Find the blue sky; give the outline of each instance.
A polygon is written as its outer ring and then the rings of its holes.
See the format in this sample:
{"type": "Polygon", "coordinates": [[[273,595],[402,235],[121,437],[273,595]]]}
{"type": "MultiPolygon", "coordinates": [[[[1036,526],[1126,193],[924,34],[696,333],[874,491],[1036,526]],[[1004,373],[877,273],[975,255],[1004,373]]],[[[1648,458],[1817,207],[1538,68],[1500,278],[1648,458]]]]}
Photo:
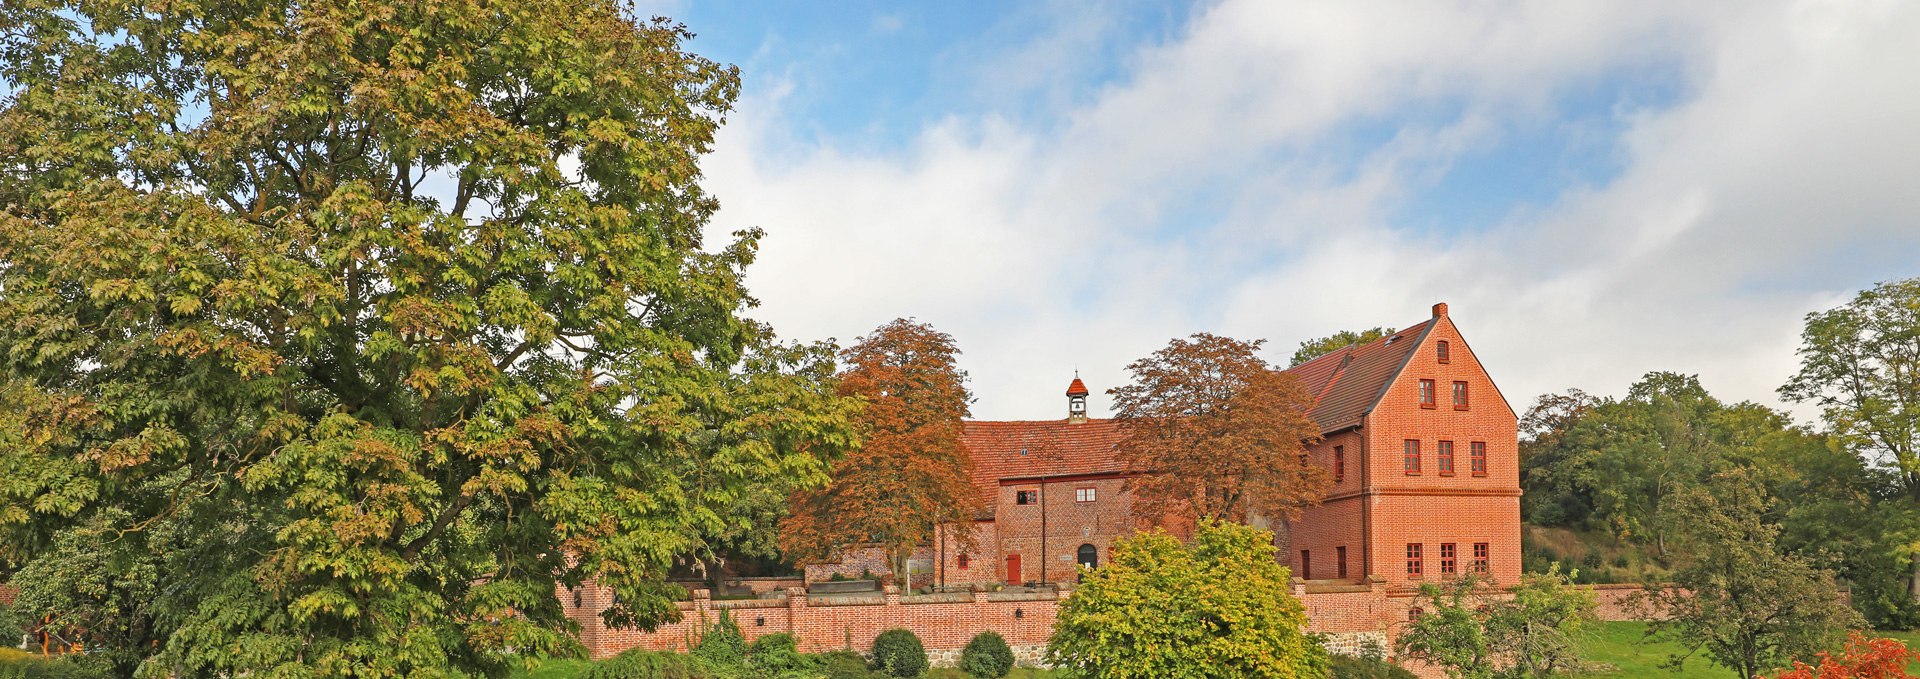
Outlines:
{"type": "Polygon", "coordinates": [[[1790,375],[1800,318],[1878,281],[1920,274],[1920,102],[1920,8],[1902,2],[1326,3],[1222,0],[1218,2],[849,3],[669,3],[656,8],[699,33],[690,49],[742,68],[745,91],[706,168],[722,205],[712,236],[759,225],[769,236],[748,281],[764,304],[756,313],[792,339],[850,339],[894,317],[912,316],[956,335],[984,418],[1037,419],[1063,415],[1059,392],[1077,366],[1098,392],[1125,379],[1124,365],[1176,336],[1202,330],[1270,340],[1270,357],[1281,362],[1299,340],[1347,328],[1411,325],[1444,300],[1517,409],[1540,393],[1573,387],[1613,394],[1650,369],[1697,373],[1722,396],[1776,403],[1772,390],[1790,375]]]}

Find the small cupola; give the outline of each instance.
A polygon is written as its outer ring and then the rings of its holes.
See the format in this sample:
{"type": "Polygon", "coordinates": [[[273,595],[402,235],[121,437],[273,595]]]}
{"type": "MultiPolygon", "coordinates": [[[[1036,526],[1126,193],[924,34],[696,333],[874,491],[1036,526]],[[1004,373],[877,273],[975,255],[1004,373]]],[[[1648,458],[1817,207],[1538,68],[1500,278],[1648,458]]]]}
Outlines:
{"type": "Polygon", "coordinates": [[[1068,422],[1073,423],[1087,422],[1086,409],[1086,401],[1089,391],[1078,375],[1076,370],[1076,375],[1070,384],[1066,393],[1069,403],[1069,411],[1068,422]]]}

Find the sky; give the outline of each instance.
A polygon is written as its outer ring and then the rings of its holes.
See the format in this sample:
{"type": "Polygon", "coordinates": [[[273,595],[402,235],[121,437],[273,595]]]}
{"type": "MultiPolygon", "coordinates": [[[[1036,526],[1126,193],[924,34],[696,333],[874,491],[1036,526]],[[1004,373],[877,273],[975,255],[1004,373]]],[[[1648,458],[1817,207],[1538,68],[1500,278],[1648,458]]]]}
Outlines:
{"type": "Polygon", "coordinates": [[[1412,326],[1442,301],[1508,400],[1522,413],[1539,394],[1574,388],[1615,396],[1649,370],[1695,373],[1716,396],[1785,407],[1774,391],[1794,373],[1802,319],[1878,282],[1920,275],[1920,2],[1885,1],[1593,2],[1223,2],[721,3],[667,0],[646,7],[697,32],[688,49],[741,68],[744,90],[703,169],[723,207],[710,226],[710,242],[751,226],[768,234],[746,280],[761,305],[751,312],[787,339],[852,341],[891,319],[909,316],[955,336],[981,419],[1063,418],[1065,387],[1077,370],[1095,393],[1089,409],[1103,415],[1128,363],[1195,331],[1266,340],[1265,357],[1283,366],[1300,341],[1346,329],[1412,326]]]}

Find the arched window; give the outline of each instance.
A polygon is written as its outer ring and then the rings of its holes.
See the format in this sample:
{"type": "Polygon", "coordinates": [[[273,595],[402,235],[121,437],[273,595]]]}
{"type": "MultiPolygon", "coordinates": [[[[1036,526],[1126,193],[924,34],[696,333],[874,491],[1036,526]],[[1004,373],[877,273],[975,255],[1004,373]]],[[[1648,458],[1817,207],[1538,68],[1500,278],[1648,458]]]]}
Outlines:
{"type": "Polygon", "coordinates": [[[1079,564],[1088,568],[1098,568],[1098,550],[1094,545],[1088,544],[1083,544],[1078,548],[1077,559],[1079,564]]]}

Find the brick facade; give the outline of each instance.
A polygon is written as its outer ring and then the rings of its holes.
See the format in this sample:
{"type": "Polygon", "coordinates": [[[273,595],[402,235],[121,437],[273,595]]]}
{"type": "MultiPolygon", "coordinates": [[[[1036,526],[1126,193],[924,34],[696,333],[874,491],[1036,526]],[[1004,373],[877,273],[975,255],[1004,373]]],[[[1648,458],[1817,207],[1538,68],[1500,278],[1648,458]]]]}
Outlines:
{"type": "MultiPolygon", "coordinates": [[[[1316,396],[1311,415],[1323,430],[1323,439],[1309,448],[1309,461],[1334,471],[1336,480],[1321,503],[1290,524],[1275,526],[1277,546],[1294,571],[1313,629],[1358,644],[1393,631],[1406,620],[1417,585],[1464,575],[1480,563],[1497,582],[1515,582],[1521,573],[1517,417],[1447,313],[1446,304],[1435,304],[1430,319],[1373,342],[1341,349],[1288,370],[1316,396]]],[[[1068,417],[1056,421],[966,422],[964,432],[984,510],[969,526],[944,526],[924,556],[931,573],[908,584],[984,590],[903,599],[897,594],[834,598],[832,606],[791,589],[782,601],[716,602],[698,598],[682,607],[689,620],[646,635],[600,629],[581,618],[597,654],[635,645],[657,648],[682,648],[713,611],[730,607],[753,613],[741,625],[750,635],[792,630],[807,649],[865,647],[879,631],[899,625],[915,630],[931,650],[957,648],[983,629],[999,630],[1012,645],[1044,644],[1056,601],[1006,599],[1014,594],[985,592],[1006,584],[1078,582],[1080,561],[1105,564],[1113,542],[1138,528],[1125,482],[1133,474],[1113,454],[1123,434],[1115,421],[1085,418],[1086,387],[1076,378],[1068,390],[1068,417]],[[973,538],[971,547],[956,539],[963,530],[973,538]]],[[[840,563],[807,566],[807,581],[888,569],[877,553],[850,553],[840,563]]]]}

